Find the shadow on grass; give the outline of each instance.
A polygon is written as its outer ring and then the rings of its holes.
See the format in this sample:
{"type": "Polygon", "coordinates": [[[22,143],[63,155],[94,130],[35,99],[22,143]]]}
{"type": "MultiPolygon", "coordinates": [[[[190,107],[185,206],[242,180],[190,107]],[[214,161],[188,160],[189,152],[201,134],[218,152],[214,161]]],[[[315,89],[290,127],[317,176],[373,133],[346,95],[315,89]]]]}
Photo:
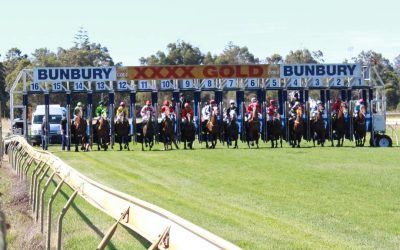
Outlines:
{"type": "MultiPolygon", "coordinates": [[[[88,216],[84,214],[80,208],[74,203],[73,202],[71,206],[82,219],[101,239],[104,237],[104,233],[97,227],[93,223],[88,216]]],[[[142,246],[147,249],[151,244],[144,238],[129,228],[124,226],[121,224],[119,224],[125,228],[129,234],[139,241],[142,246]]],[[[69,200],[69,195],[64,191],[60,189],[60,192],[67,202],[68,198],[69,200]]],[[[117,249],[115,245],[110,241],[107,246],[109,247],[109,249],[115,250],[117,249]]],[[[53,183],[54,185],[58,185],[57,184],[54,180],[53,183]]],[[[111,223],[110,226],[111,228],[111,223]]]]}

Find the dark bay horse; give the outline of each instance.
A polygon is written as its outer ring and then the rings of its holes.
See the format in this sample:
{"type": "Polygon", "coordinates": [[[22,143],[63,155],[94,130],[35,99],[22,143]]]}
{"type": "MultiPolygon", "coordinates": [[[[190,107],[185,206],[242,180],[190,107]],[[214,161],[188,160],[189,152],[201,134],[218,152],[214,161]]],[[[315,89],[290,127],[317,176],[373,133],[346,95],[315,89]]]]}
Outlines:
{"type": "Polygon", "coordinates": [[[255,142],[257,148],[259,148],[260,128],[260,122],[256,108],[253,108],[253,110],[250,119],[245,123],[247,123],[246,130],[246,139],[248,147],[250,148],[250,141],[253,147],[254,143],[255,142]]]}
{"type": "Polygon", "coordinates": [[[89,143],[87,143],[86,132],[87,127],[87,123],[85,119],[81,118],[80,116],[76,116],[74,120],[72,121],[71,128],[72,141],[75,145],[75,152],[79,152],[78,147],[80,143],[82,145],[80,150],[88,151],[89,149],[89,143]]]}
{"type": "Polygon", "coordinates": [[[154,145],[155,126],[155,124],[154,117],[149,113],[151,112],[147,112],[147,117],[149,117],[149,118],[144,124],[143,122],[142,135],[142,151],[144,151],[144,144],[146,148],[148,146],[150,151],[154,145]]]}
{"type": "Polygon", "coordinates": [[[110,137],[109,133],[110,129],[109,123],[107,119],[101,116],[98,120],[95,125],[95,130],[97,141],[98,150],[105,149],[103,150],[107,151],[110,137]]]}
{"type": "Polygon", "coordinates": [[[164,119],[161,124],[161,129],[163,140],[164,146],[164,150],[167,150],[169,145],[171,147],[171,151],[173,149],[172,144],[174,144],[177,150],[179,148],[176,142],[174,131],[174,126],[172,120],[171,120],[169,112],[167,111],[164,119]]]}
{"type": "Polygon", "coordinates": [[[220,132],[218,123],[217,118],[217,109],[215,106],[211,111],[210,120],[207,122],[206,127],[207,134],[206,135],[206,148],[209,148],[209,141],[211,142],[211,146],[210,148],[215,148],[217,141],[219,132],[220,132]]]}
{"type": "Polygon", "coordinates": [[[293,147],[300,147],[301,138],[302,138],[304,130],[304,123],[302,118],[303,112],[302,108],[303,107],[299,106],[296,113],[296,117],[292,124],[290,132],[290,143],[292,146],[293,147]]]}
{"type": "Polygon", "coordinates": [[[326,130],[325,125],[322,114],[323,114],[323,111],[318,108],[316,115],[311,121],[310,127],[311,129],[311,134],[313,142],[314,148],[315,146],[315,141],[317,141],[317,144],[321,145],[321,147],[324,147],[324,145],[326,137],[326,130]]]}
{"type": "Polygon", "coordinates": [[[190,149],[194,148],[193,147],[193,143],[195,139],[195,127],[193,121],[193,119],[190,114],[188,114],[185,121],[181,123],[181,141],[183,141],[184,145],[184,149],[187,149],[187,144],[190,149]]]}
{"type": "Polygon", "coordinates": [[[357,146],[363,147],[365,143],[366,137],[366,129],[365,106],[361,106],[357,116],[354,119],[354,135],[356,143],[356,147],[357,146]]]}
{"type": "Polygon", "coordinates": [[[120,152],[122,149],[122,144],[124,144],[124,149],[126,149],[129,151],[130,151],[129,144],[129,120],[122,116],[120,118],[119,116],[115,124],[116,142],[119,143],[120,147],[120,152]]]}
{"type": "Polygon", "coordinates": [[[345,137],[346,125],[345,116],[347,113],[347,106],[345,102],[342,102],[340,108],[336,117],[332,117],[332,129],[334,133],[333,137],[332,135],[332,142],[331,146],[334,146],[334,137],[335,136],[337,141],[338,141],[336,146],[338,147],[343,146],[344,139],[345,137]]]}
{"type": "Polygon", "coordinates": [[[283,134],[282,123],[280,118],[279,115],[275,115],[272,119],[271,121],[267,121],[268,135],[268,139],[271,140],[271,148],[277,148],[278,146],[278,139],[280,142],[280,147],[282,147],[282,140],[283,134]]]}
{"type": "Polygon", "coordinates": [[[239,128],[237,122],[237,114],[235,110],[231,110],[229,116],[229,121],[227,125],[226,123],[226,127],[227,145],[229,149],[229,146],[232,146],[232,142],[234,142],[234,147],[232,148],[238,148],[237,142],[238,140],[239,128]]]}

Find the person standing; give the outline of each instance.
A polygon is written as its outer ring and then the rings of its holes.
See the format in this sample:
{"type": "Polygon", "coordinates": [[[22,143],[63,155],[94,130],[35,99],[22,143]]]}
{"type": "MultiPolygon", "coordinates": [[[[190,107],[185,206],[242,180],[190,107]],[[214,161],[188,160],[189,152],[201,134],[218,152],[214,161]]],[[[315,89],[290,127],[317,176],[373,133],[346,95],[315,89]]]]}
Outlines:
{"type": "Polygon", "coordinates": [[[61,139],[61,143],[62,151],[64,151],[66,146],[67,146],[67,136],[66,138],[67,132],[67,120],[65,114],[62,114],[62,118],[60,123],[61,139]]]}
{"type": "Polygon", "coordinates": [[[48,126],[46,125],[48,125],[45,117],[43,117],[41,127],[41,142],[42,148],[43,150],[47,150],[47,144],[46,135],[48,130],[48,126]]]}

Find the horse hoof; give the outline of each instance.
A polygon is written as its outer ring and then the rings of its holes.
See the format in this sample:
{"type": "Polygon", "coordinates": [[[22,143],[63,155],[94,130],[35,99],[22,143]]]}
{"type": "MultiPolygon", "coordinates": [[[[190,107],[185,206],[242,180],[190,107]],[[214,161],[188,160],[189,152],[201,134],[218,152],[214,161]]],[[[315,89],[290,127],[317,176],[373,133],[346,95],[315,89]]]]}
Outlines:
{"type": "Polygon", "coordinates": [[[297,148],[300,148],[300,145],[297,145],[297,148]]]}

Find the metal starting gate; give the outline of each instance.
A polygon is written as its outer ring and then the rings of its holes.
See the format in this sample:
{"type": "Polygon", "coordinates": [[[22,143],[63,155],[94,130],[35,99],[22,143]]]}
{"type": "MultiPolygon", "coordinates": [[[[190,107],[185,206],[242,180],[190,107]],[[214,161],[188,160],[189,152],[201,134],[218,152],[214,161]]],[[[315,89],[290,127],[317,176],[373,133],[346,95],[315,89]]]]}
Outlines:
{"type": "MultiPolygon", "coordinates": [[[[70,141],[71,103],[73,95],[77,93],[85,93],[87,97],[87,119],[91,125],[93,117],[93,93],[99,93],[108,94],[108,121],[114,121],[115,102],[114,96],[116,92],[129,93],[130,99],[129,105],[130,127],[131,136],[136,136],[136,118],[135,114],[136,94],[140,92],[150,92],[152,101],[158,118],[158,92],[163,91],[172,92],[173,100],[177,116],[175,128],[175,133],[180,133],[180,111],[182,107],[179,101],[179,93],[184,92],[193,92],[193,105],[195,126],[199,141],[203,140],[201,136],[201,91],[213,91],[220,110],[219,119],[222,123],[223,97],[223,91],[235,91],[237,107],[239,108],[238,120],[241,136],[244,136],[245,96],[245,91],[250,91],[256,96],[262,107],[262,119],[261,123],[263,139],[267,139],[266,113],[267,103],[266,97],[269,92],[275,92],[278,98],[278,111],[280,115],[287,139],[289,134],[288,118],[289,108],[289,93],[295,91],[299,93],[300,102],[304,104],[305,112],[303,117],[306,127],[305,139],[310,140],[310,120],[309,91],[317,89],[320,93],[320,100],[325,104],[326,112],[324,118],[329,140],[332,136],[331,105],[332,100],[331,92],[335,90],[339,91],[341,99],[350,103],[349,111],[354,109],[354,95],[367,101],[367,127],[371,134],[371,144],[385,146],[392,141],[385,136],[386,106],[384,84],[374,67],[355,64],[310,64],[284,65],[234,65],[170,66],[112,67],[56,68],[39,68],[22,70],[17,77],[10,91],[11,122],[14,121],[17,110],[22,110],[22,118],[24,122],[23,131],[25,136],[29,141],[28,120],[28,112],[29,96],[33,94],[44,96],[45,114],[48,122],[50,95],[56,93],[65,95],[67,118],[67,140],[70,141]]],[[[353,140],[353,122],[350,116],[346,119],[348,124],[347,138],[353,140]]],[[[111,145],[114,145],[114,122],[110,122],[110,135],[111,145]]],[[[92,125],[88,127],[88,135],[93,138],[92,125]]],[[[45,138],[49,139],[46,133],[45,138]]]]}

